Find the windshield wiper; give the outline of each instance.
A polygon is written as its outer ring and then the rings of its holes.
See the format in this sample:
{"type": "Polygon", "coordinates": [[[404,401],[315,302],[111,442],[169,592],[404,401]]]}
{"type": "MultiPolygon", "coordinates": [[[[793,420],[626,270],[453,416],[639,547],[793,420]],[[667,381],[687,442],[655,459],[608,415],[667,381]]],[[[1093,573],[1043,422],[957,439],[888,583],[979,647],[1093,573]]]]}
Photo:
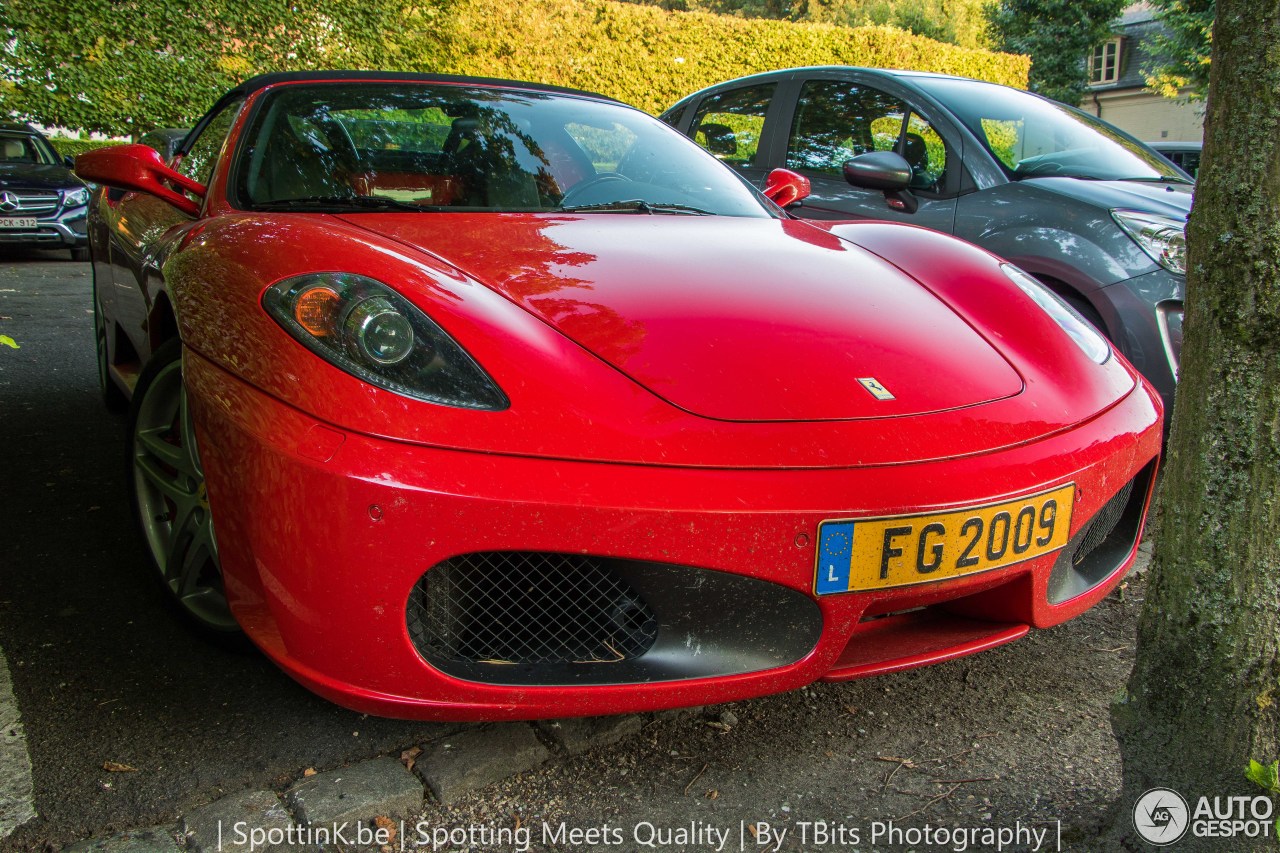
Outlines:
{"type": "Polygon", "coordinates": [[[288,199],[272,200],[254,204],[254,209],[270,211],[325,208],[330,209],[345,209],[354,208],[370,210],[427,211],[438,211],[440,206],[422,205],[379,196],[310,196],[288,199]]]}
{"type": "Polygon", "coordinates": [[[595,204],[573,205],[557,208],[562,212],[631,212],[652,214],[714,215],[709,211],[691,206],[672,203],[654,203],[639,199],[631,199],[595,204]]]}
{"type": "Polygon", "coordinates": [[[1194,181],[1178,176],[1158,176],[1156,177],[1129,177],[1116,179],[1127,181],[1161,183],[1173,183],[1193,185],[1194,181]]]}

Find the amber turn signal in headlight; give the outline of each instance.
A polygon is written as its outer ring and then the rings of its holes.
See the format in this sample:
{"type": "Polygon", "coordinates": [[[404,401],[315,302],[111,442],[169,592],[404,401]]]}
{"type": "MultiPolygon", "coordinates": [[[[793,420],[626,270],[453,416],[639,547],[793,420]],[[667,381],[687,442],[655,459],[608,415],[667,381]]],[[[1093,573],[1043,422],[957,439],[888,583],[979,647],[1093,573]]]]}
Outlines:
{"type": "Polygon", "coordinates": [[[348,273],[322,273],[289,278],[266,288],[262,300],[265,310],[294,338],[329,363],[376,386],[407,396],[443,405],[488,410],[506,409],[509,404],[504,394],[462,347],[419,309],[382,282],[348,273]]]}

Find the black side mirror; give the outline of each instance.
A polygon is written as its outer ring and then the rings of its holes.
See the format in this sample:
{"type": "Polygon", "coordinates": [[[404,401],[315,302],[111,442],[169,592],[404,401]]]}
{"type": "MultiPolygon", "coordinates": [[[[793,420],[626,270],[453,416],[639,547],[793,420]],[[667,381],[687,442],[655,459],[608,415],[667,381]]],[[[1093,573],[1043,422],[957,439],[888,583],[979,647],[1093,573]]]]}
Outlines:
{"type": "Polygon", "coordinates": [[[886,203],[892,210],[913,215],[918,210],[919,200],[909,189],[913,176],[913,169],[905,158],[893,151],[878,151],[860,155],[844,162],[843,171],[846,181],[856,187],[883,191],[886,203]]]}
{"type": "Polygon", "coordinates": [[[843,173],[847,182],[856,187],[894,192],[907,189],[912,179],[912,168],[906,159],[893,151],[878,151],[859,155],[845,162],[843,166],[843,173]]]}

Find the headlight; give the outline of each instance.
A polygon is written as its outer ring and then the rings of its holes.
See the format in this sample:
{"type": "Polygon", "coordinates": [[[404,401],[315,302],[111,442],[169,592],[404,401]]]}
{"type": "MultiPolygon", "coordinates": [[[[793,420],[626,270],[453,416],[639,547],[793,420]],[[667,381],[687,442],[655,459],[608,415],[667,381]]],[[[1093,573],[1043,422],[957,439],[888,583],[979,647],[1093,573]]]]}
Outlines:
{"type": "Polygon", "coordinates": [[[1183,333],[1182,329],[1184,313],[1182,303],[1178,302],[1165,302],[1157,306],[1158,325],[1163,346],[1173,375],[1176,379],[1178,375],[1183,333]]]}
{"type": "Polygon", "coordinates": [[[1089,358],[1099,364],[1105,363],[1111,355],[1110,347],[1103,335],[1058,296],[1037,280],[1011,264],[1002,264],[1001,268],[1010,279],[1041,308],[1054,319],[1089,358]]]}
{"type": "Polygon", "coordinates": [[[1172,272],[1182,275],[1186,273],[1186,254],[1185,221],[1169,217],[1124,210],[1112,210],[1111,214],[1120,227],[1159,265],[1172,272]]]}
{"type": "Polygon", "coordinates": [[[81,187],[66,191],[64,197],[64,206],[67,208],[73,208],[82,206],[87,204],[91,195],[87,188],[81,187]]]}
{"type": "Polygon", "coordinates": [[[510,404],[503,393],[467,353],[432,320],[389,287],[373,279],[346,273],[321,273],[290,278],[268,287],[263,296],[263,307],[289,334],[324,360],[365,381],[398,394],[443,405],[484,410],[502,410],[510,404]]]}

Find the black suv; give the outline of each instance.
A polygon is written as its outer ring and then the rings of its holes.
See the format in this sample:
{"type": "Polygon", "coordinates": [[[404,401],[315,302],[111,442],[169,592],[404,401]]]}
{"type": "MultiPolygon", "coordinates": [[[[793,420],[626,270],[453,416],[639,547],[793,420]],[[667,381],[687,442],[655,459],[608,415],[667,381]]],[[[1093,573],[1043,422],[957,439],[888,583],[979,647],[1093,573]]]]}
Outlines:
{"type": "Polygon", "coordinates": [[[89,260],[86,222],[89,193],[88,187],[71,172],[71,158],[60,158],[50,142],[34,128],[25,124],[0,123],[0,246],[70,249],[73,260],[89,260]]]}

